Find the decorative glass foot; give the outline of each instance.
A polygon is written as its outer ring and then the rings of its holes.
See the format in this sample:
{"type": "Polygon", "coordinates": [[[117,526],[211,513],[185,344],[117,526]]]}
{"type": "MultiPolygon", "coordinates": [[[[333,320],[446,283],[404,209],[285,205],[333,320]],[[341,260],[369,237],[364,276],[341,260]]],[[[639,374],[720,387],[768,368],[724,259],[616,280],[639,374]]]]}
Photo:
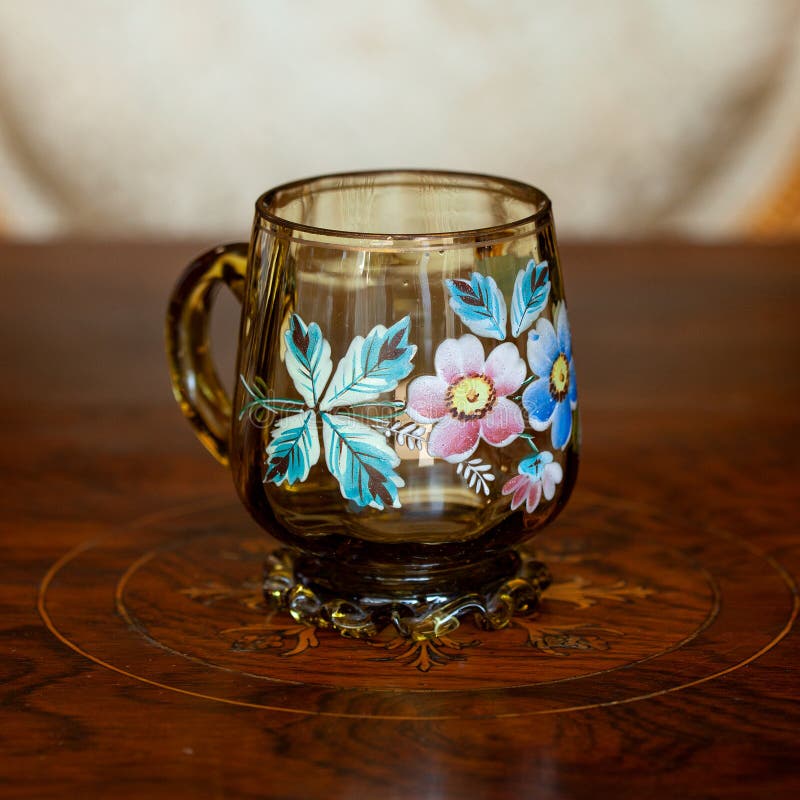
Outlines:
{"type": "Polygon", "coordinates": [[[360,638],[372,637],[391,624],[402,637],[418,641],[438,639],[455,630],[464,616],[472,614],[476,624],[486,630],[505,628],[515,615],[526,617],[535,612],[542,593],[551,583],[549,568],[534,557],[533,553],[524,549],[515,551],[513,562],[517,564],[516,572],[510,577],[493,581],[478,591],[430,594],[414,597],[377,597],[366,595],[345,596],[306,578],[297,568],[299,557],[291,549],[279,549],[269,555],[265,563],[264,596],[272,607],[289,613],[297,622],[323,629],[333,629],[345,636],[360,638]]]}

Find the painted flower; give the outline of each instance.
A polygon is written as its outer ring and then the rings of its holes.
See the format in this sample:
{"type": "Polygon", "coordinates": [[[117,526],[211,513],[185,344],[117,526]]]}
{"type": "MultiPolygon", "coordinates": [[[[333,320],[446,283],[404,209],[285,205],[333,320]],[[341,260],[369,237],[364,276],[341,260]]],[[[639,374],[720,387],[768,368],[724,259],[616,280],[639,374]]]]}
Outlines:
{"type": "Polygon", "coordinates": [[[543,493],[545,500],[551,500],[555,493],[555,486],[561,482],[563,475],[562,467],[554,461],[552,453],[544,451],[521,460],[518,469],[519,474],[506,482],[502,489],[502,495],[513,495],[511,501],[511,509],[517,509],[524,501],[527,513],[531,513],[538,507],[543,493]]]}
{"type": "Polygon", "coordinates": [[[483,345],[473,334],[466,334],[458,339],[446,339],[437,348],[434,361],[436,374],[418,377],[409,384],[407,398],[407,413],[415,421],[421,423],[435,423],[428,441],[428,453],[452,463],[464,461],[474,452],[481,438],[493,447],[504,447],[523,433],[524,421],[520,408],[506,397],[519,389],[525,377],[526,366],[514,343],[508,342],[497,346],[485,359],[483,345]]]}
{"type": "Polygon", "coordinates": [[[536,378],[525,390],[522,397],[522,403],[528,414],[531,426],[538,431],[543,431],[552,425],[551,434],[552,447],[562,450],[569,441],[572,430],[572,411],[577,407],[577,393],[569,327],[566,306],[561,302],[554,311],[555,328],[549,320],[542,318],[538,320],[535,331],[531,331],[528,336],[528,362],[536,378]]]}

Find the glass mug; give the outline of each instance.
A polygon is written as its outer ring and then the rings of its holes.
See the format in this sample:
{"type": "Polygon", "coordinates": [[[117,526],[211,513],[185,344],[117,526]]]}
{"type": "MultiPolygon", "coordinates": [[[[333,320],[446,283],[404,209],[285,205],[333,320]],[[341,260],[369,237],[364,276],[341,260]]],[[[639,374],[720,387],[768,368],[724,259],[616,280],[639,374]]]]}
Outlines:
{"type": "Polygon", "coordinates": [[[547,569],[519,546],[561,512],[576,480],[579,444],[576,383],[569,326],[550,203],[542,191],[522,183],[483,175],[432,171],[378,171],[324,176],[285,184],[258,198],[250,244],[227,244],[197,258],[178,281],[167,314],[167,347],[175,397],[203,443],[219,461],[231,467],[238,495],[257,523],[286,546],[267,559],[264,592],[272,605],[289,611],[296,620],[354,636],[371,636],[390,624],[403,636],[432,639],[452,630],[467,613],[485,628],[503,628],[514,614],[531,614],[549,580],[547,569]],[[215,291],[224,282],[242,303],[235,392],[232,403],[221,385],[209,355],[208,318],[215,291]]]}

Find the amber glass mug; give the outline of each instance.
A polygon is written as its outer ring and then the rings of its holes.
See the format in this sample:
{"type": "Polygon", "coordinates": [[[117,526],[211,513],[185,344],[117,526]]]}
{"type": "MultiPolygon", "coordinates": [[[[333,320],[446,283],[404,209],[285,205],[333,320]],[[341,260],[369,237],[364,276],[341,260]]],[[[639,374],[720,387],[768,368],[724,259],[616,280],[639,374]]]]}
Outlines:
{"type": "Polygon", "coordinates": [[[179,279],[168,309],[167,346],[175,397],[203,443],[222,464],[230,465],[239,496],[257,523],[285,546],[268,559],[264,588],[268,601],[303,622],[354,636],[369,636],[392,624],[404,637],[434,638],[452,630],[466,613],[487,629],[506,626],[513,614],[531,614],[549,578],[546,568],[519,546],[561,512],[576,480],[579,438],[576,385],[570,331],[549,199],[539,190],[519,182],[475,174],[423,171],[389,171],[330,175],[283,185],[258,198],[250,244],[224,245],[198,258],[179,279]],[[230,402],[209,356],[208,319],[216,289],[224,282],[242,303],[235,395],[230,402]]]}

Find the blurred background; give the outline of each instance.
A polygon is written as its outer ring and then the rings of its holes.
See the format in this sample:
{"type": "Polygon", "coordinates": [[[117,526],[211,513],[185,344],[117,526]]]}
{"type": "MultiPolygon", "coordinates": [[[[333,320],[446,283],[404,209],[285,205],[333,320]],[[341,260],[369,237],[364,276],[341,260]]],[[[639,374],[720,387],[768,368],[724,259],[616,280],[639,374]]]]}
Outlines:
{"type": "Polygon", "coordinates": [[[121,0],[1,0],[0,5],[0,237],[32,239],[59,237],[137,238],[246,237],[256,195],[278,183],[323,172],[384,167],[431,167],[495,173],[534,183],[552,196],[559,232],[571,238],[679,236],[702,238],[785,238],[800,234],[800,0],[433,0],[375,1],[121,0]]]}

